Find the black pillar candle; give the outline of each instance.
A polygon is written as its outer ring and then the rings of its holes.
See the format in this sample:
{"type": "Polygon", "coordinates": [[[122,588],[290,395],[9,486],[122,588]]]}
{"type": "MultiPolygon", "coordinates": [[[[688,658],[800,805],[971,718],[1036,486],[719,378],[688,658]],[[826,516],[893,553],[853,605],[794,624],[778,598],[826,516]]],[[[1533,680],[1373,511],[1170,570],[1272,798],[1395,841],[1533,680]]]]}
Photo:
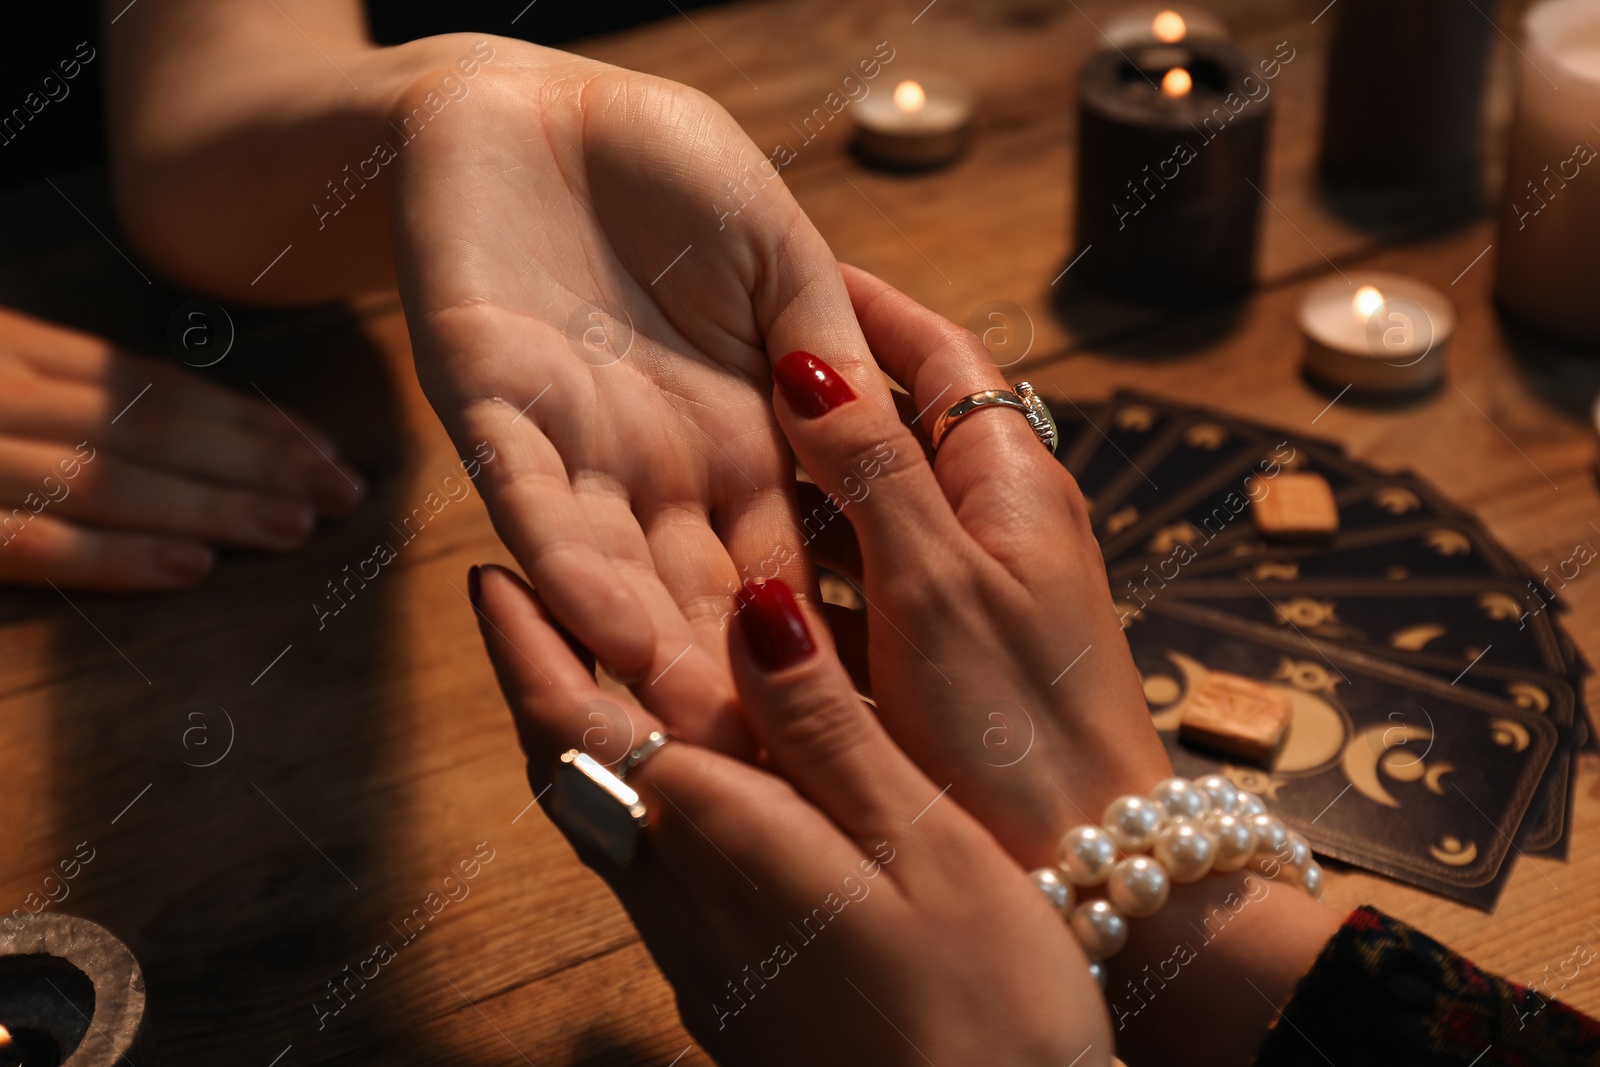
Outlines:
{"type": "Polygon", "coordinates": [[[1388,188],[1441,186],[1475,188],[1479,178],[1479,147],[1487,61],[1494,34],[1496,0],[1341,0],[1329,14],[1334,22],[1328,64],[1321,163],[1324,176],[1335,184],[1388,188]]]}
{"type": "Polygon", "coordinates": [[[1271,112],[1272,83],[1294,51],[1257,63],[1228,41],[1193,39],[1173,45],[1150,45],[1098,53],[1087,61],[1080,75],[1075,278],[1094,289],[1142,303],[1185,307],[1242,297],[1254,283],[1263,166],[1271,112]]]}

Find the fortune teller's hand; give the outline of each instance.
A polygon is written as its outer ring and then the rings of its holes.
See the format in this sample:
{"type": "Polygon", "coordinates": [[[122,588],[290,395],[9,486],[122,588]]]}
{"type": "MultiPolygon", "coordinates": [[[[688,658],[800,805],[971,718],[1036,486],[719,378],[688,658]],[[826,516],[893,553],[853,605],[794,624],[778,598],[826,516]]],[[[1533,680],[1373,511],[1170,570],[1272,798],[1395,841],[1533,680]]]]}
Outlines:
{"type": "Polygon", "coordinates": [[[359,474],[330,458],[333,445],[303,421],[296,426],[264,402],[220,388],[174,366],[118,350],[102,340],[0,309],[0,582],[112,591],[162,590],[193,585],[210,572],[216,545],[286,552],[307,540],[319,515],[348,512],[362,493],[359,474]]]}
{"type": "MultiPolygon", "coordinates": [[[[748,589],[731,635],[732,671],[753,731],[780,777],[704,747],[670,742],[625,774],[647,809],[649,826],[630,866],[619,866],[570,829],[573,845],[621,897],[674,988],[685,1025],[717,1062],[727,1065],[848,1065],[999,1064],[1016,1067],[1108,1064],[1112,1051],[1105,1005],[1062,918],[984,829],[948,797],[930,806],[939,788],[896,747],[858,696],[811,614],[776,580],[748,589]]],[[[579,660],[520,578],[488,566],[471,577],[483,635],[528,754],[530,782],[547,807],[568,784],[547,792],[560,752],[581,744],[589,724],[573,711],[603,697],[588,666],[579,660]]],[[[632,730],[640,741],[663,727],[660,720],[635,706],[632,730]]]]}
{"type": "Polygon", "coordinates": [[[436,410],[463,451],[490,441],[497,457],[480,481],[495,525],[558,621],[665,718],[682,737],[729,751],[752,752],[727,670],[724,632],[738,583],[749,577],[783,577],[807,600],[816,589],[793,504],[794,465],[769,409],[769,360],[800,346],[827,351],[862,394],[892,413],[889,393],[867,354],[834,258],[758,149],[718,104],[686,86],[535,46],[495,40],[496,53],[450,121],[426,129],[392,166],[394,244],[420,378],[436,410]]]}
{"type": "MultiPolygon", "coordinates": [[[[822,358],[795,352],[775,365],[775,403],[783,430],[805,468],[838,501],[857,535],[867,611],[871,681],[879,718],[906,753],[1028,867],[1052,865],[1065,830],[1099,822],[1108,803],[1121,794],[1145,794],[1172,771],[1148,711],[1077,486],[1016,410],[986,407],[950,423],[932,465],[901,421],[856,397],[822,358]],[[879,461],[864,473],[863,456],[879,461]]],[[[1153,917],[1135,921],[1128,947],[1107,963],[1119,1054],[1131,1064],[1232,1063],[1248,1060],[1274,1014],[1338,922],[1335,915],[1304,893],[1244,870],[1174,886],[1168,904],[1153,917]],[[1183,979],[1142,987],[1156,971],[1169,977],[1176,950],[1183,979]],[[1214,916],[1222,908],[1229,925],[1219,934],[1214,916]],[[1176,947],[1199,945],[1196,963],[1176,947]]],[[[844,270],[863,333],[886,371],[908,389],[928,428],[959,398],[1005,386],[978,339],[859,270],[844,270]]]]}
{"type": "MultiPolygon", "coordinates": [[[[989,827],[1016,858],[1033,867],[1053,862],[1060,836],[1068,827],[1093,820],[1119,794],[1145,791],[1172,772],[1152,725],[1076,483],[1048,452],[1019,411],[983,408],[952,423],[931,466],[910,431],[876,404],[860,402],[831,366],[831,353],[787,355],[776,367],[778,419],[807,472],[838,502],[857,535],[863,572],[873,693],[884,725],[926,773],[989,827]]],[[[978,339],[862,271],[844,269],[864,335],[885,371],[905,386],[930,433],[937,417],[964,396],[1006,385],[978,339]]]]}

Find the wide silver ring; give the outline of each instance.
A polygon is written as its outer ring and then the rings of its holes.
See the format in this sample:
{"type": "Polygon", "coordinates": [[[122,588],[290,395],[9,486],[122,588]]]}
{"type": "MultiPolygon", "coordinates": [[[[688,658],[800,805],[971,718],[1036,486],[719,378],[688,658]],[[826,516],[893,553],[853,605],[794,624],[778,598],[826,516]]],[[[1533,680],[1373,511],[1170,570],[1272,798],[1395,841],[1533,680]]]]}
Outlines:
{"type": "Polygon", "coordinates": [[[1058,432],[1054,419],[1047,406],[1028,382],[1019,382],[1013,389],[980,391],[963,398],[944,411],[936,420],[931,435],[933,449],[937,451],[950,428],[963,417],[985,407],[997,406],[1011,408],[1023,414],[1036,436],[1053,456],[1058,445],[1058,432]]]}
{"type": "Polygon", "coordinates": [[[612,771],[581,750],[571,749],[560,756],[553,775],[552,815],[563,828],[593,846],[618,865],[627,866],[634,859],[649,823],[647,810],[637,792],[623,779],[673,739],[667,732],[654,732],[612,771]]]}

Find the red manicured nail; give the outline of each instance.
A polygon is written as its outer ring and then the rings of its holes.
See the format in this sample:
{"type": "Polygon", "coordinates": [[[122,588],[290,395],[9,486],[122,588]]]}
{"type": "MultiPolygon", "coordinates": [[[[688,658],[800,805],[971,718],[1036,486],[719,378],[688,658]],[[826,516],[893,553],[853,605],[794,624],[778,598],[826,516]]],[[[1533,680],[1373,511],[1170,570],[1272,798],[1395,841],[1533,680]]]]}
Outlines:
{"type": "Polygon", "coordinates": [[[789,403],[804,417],[815,418],[855,399],[856,395],[849,385],[824,360],[804,351],[794,351],[783,357],[774,365],[774,377],[789,403]]]}
{"type": "Polygon", "coordinates": [[[474,564],[469,570],[467,578],[468,592],[471,603],[475,610],[480,610],[481,592],[481,567],[474,564]]]}
{"type": "Polygon", "coordinates": [[[746,581],[740,596],[741,606],[738,617],[742,632],[757,663],[767,671],[777,671],[795,665],[810,656],[816,649],[799,606],[788,586],[779,579],[746,581]]]}

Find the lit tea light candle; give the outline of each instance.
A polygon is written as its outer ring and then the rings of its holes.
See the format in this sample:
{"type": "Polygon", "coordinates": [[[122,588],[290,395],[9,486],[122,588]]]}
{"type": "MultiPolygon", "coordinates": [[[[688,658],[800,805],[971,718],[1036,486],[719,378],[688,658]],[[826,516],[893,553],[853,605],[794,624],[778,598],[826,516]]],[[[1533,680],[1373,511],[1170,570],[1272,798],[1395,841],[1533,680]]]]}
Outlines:
{"type": "Polygon", "coordinates": [[[1102,46],[1114,50],[1152,43],[1174,44],[1190,39],[1229,39],[1231,35],[1222,20],[1205,9],[1186,4],[1174,5],[1142,4],[1119,8],[1108,17],[1098,17],[1102,46]]]}
{"type": "Polygon", "coordinates": [[[1526,15],[1518,100],[1506,173],[1506,188],[1497,253],[1496,295],[1504,310],[1547,333],[1584,346],[1600,348],[1600,300],[1596,300],[1596,279],[1600,277],[1600,131],[1595,124],[1600,122],[1600,5],[1588,0],[1550,0],[1531,9],[1526,15]]]}
{"type": "Polygon", "coordinates": [[[1192,306],[1236,299],[1253,287],[1266,139],[1271,115],[1273,81],[1293,55],[1256,61],[1227,40],[1193,37],[1187,20],[1170,11],[1171,17],[1145,16],[1149,42],[1091,55],[1080,74],[1074,250],[1069,258],[1074,282],[1135,302],[1163,306],[1192,306]],[[1154,35],[1176,38],[1171,44],[1154,35]]]}
{"type": "Polygon", "coordinates": [[[855,150],[865,162],[891,169],[925,169],[945,164],[960,154],[966,143],[975,110],[973,94],[966,87],[951,79],[929,73],[901,79],[890,93],[871,93],[850,109],[856,126],[855,150]]]}
{"type": "Polygon", "coordinates": [[[1333,277],[1310,290],[1300,304],[1299,321],[1307,340],[1304,371],[1316,384],[1337,393],[1348,389],[1371,396],[1419,395],[1436,386],[1443,378],[1445,351],[1455,325],[1454,307],[1440,291],[1414,279],[1392,274],[1368,273],[1349,278],[1333,277]]]}

